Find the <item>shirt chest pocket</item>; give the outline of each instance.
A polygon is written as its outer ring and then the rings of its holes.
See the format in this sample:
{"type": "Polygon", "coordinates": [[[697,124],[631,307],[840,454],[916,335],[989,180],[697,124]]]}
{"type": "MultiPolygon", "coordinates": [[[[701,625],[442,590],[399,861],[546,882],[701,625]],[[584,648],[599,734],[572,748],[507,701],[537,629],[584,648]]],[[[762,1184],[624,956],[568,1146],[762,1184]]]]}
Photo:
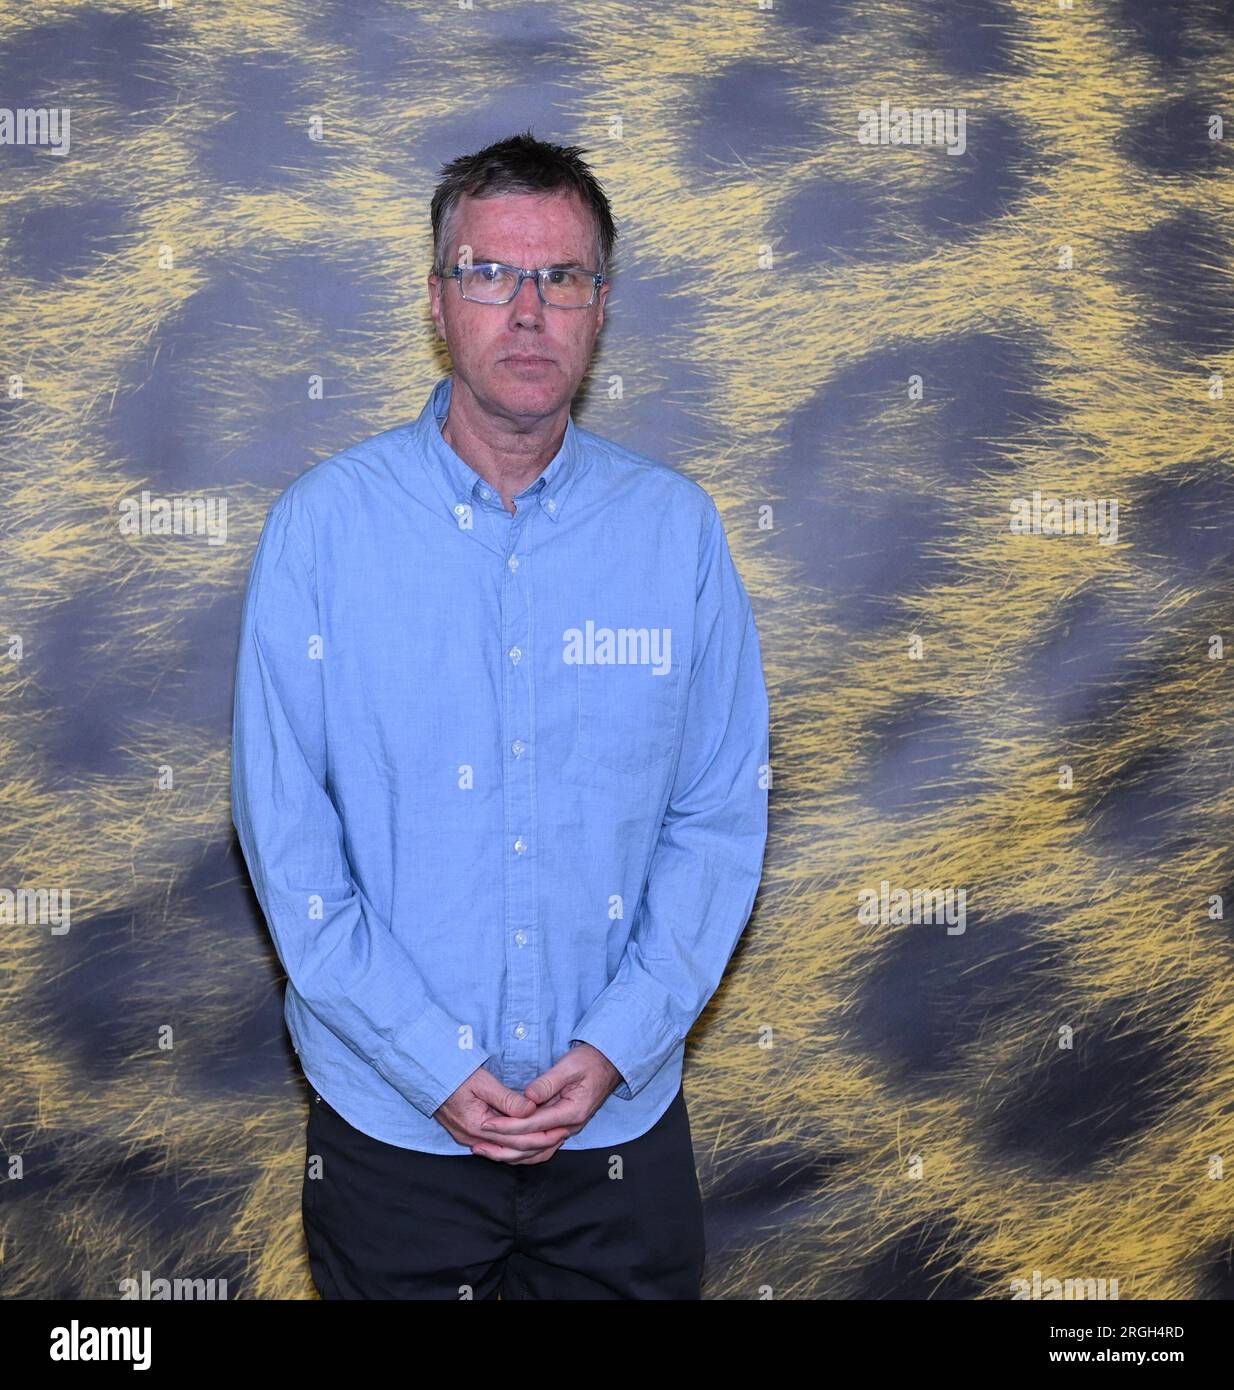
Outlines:
{"type": "Polygon", "coordinates": [[[621,773],[639,773],[657,767],[673,754],[679,687],[679,670],[675,663],[666,673],[657,675],[652,664],[607,664],[583,662],[577,665],[577,750],[585,759],[621,773]]]}

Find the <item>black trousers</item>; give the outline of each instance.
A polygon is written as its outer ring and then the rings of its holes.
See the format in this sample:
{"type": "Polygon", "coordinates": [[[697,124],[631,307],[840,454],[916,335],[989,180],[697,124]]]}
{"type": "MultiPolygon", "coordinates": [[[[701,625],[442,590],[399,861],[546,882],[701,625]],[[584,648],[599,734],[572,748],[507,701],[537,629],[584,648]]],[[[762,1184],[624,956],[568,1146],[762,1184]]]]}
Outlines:
{"type": "Polygon", "coordinates": [[[682,1090],[648,1133],[619,1145],[585,1150],[560,1149],[544,1164],[511,1165],[477,1155],[436,1155],[391,1145],[359,1132],[321,1098],[312,1099],[306,1135],[308,1159],[320,1156],[320,1177],[311,1176],[307,1162],[301,1202],[313,1280],[323,1299],[700,1299],[705,1248],[702,1205],[684,1096],[682,1090]]]}

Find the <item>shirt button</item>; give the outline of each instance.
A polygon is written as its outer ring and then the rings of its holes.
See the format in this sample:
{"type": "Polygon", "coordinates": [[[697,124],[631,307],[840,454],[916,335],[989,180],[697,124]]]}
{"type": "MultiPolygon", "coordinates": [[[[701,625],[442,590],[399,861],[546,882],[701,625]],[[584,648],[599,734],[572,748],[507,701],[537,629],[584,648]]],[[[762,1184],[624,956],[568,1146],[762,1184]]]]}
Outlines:
{"type": "Polygon", "coordinates": [[[460,516],[465,514],[467,510],[467,505],[461,502],[456,504],[453,510],[455,514],[460,516]]]}
{"type": "Polygon", "coordinates": [[[517,665],[521,659],[522,655],[521,649],[515,647],[510,650],[509,655],[512,663],[517,665]]]}
{"type": "Polygon", "coordinates": [[[556,510],[557,504],[555,500],[551,499],[546,504],[547,508],[550,512],[554,512],[556,510]]]}
{"type": "Polygon", "coordinates": [[[508,567],[512,570],[517,570],[519,563],[517,556],[511,555],[508,560],[508,567]]]}
{"type": "Polygon", "coordinates": [[[481,496],[485,499],[490,499],[492,495],[491,491],[486,488],[481,489],[481,496]]]}
{"type": "Polygon", "coordinates": [[[520,1022],[514,1029],[514,1035],[520,1039],[526,1037],[527,1030],[526,1025],[520,1022]]]}
{"type": "Polygon", "coordinates": [[[520,930],[514,934],[516,943],[520,948],[525,946],[528,940],[526,932],[520,930]]]}
{"type": "Polygon", "coordinates": [[[516,740],[511,746],[511,750],[516,757],[521,757],[525,749],[526,745],[520,740],[516,740]]]}
{"type": "Polygon", "coordinates": [[[520,836],[514,843],[515,852],[520,854],[524,853],[527,847],[527,843],[524,838],[520,836]]]}

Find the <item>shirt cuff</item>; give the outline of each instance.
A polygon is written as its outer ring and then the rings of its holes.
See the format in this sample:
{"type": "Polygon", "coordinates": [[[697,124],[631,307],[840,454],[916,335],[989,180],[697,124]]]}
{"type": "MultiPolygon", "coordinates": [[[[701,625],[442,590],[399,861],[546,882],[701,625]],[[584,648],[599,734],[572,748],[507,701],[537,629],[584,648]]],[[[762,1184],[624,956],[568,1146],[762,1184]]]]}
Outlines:
{"type": "Polygon", "coordinates": [[[597,999],[571,1034],[571,1041],[587,1042],[604,1054],[623,1078],[612,1093],[625,1101],[633,1099],[659,1071],[680,1041],[660,1014],[626,988],[610,985],[603,995],[597,999]]]}
{"type": "Polygon", "coordinates": [[[383,1070],[387,1080],[421,1111],[430,1117],[491,1054],[483,1048],[462,1046],[462,1025],[436,1004],[432,1004],[401,1033],[383,1055],[383,1070]]]}

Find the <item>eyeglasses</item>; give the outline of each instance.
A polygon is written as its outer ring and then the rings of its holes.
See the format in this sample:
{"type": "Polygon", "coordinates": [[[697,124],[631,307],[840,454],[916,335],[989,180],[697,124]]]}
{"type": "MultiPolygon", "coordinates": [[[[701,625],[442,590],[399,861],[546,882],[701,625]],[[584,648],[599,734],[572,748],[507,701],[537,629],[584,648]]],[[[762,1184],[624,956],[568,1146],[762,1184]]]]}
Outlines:
{"type": "Polygon", "coordinates": [[[497,305],[512,302],[521,291],[525,278],[534,280],[540,300],[545,305],[563,308],[583,308],[593,304],[598,290],[606,278],[602,273],[573,268],[553,267],[529,270],[499,263],[488,262],[454,266],[448,277],[458,280],[462,297],[473,302],[497,305]]]}

